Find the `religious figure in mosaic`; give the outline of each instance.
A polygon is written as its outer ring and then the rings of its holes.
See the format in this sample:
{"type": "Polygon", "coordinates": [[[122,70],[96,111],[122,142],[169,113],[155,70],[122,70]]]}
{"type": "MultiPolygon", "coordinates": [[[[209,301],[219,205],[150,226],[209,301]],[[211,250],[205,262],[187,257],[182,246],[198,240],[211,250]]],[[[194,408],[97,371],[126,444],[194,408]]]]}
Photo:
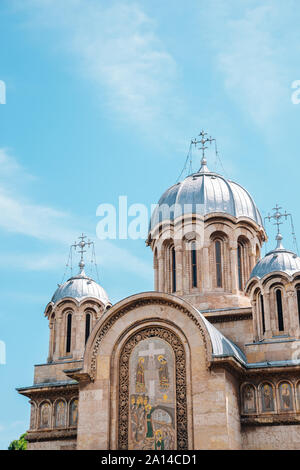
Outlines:
{"type": "Polygon", "coordinates": [[[155,337],[140,341],[133,350],[130,357],[129,368],[130,379],[129,408],[129,449],[142,450],[153,450],[176,449],[176,420],[175,367],[174,354],[170,345],[161,339],[155,337]]]}
{"type": "Polygon", "coordinates": [[[66,423],[65,403],[61,400],[58,402],[57,403],[55,409],[55,427],[65,427],[66,423]]]}
{"type": "Polygon", "coordinates": [[[161,389],[167,390],[169,387],[169,386],[168,365],[166,360],[163,355],[158,356],[159,365],[159,375],[160,385],[161,389]]]}
{"type": "Polygon", "coordinates": [[[136,392],[139,393],[144,393],[145,391],[145,384],[144,369],[144,365],[145,359],[142,357],[140,357],[138,361],[136,373],[136,392]]]}
{"type": "Polygon", "coordinates": [[[282,383],[279,388],[280,402],[281,410],[284,411],[288,411],[293,409],[292,394],[292,392],[291,387],[289,383],[282,383]]]}
{"type": "Polygon", "coordinates": [[[70,424],[71,426],[75,426],[77,425],[78,417],[78,399],[75,399],[71,402],[70,407],[70,419],[69,417],[70,424]]]}
{"type": "Polygon", "coordinates": [[[253,386],[249,384],[244,387],[243,392],[243,409],[244,413],[251,413],[256,412],[256,407],[255,390],[253,386]]]}
{"type": "Polygon", "coordinates": [[[272,386],[269,384],[264,384],[262,387],[261,391],[262,395],[262,410],[266,412],[267,411],[274,411],[274,395],[272,386]]]}
{"type": "Polygon", "coordinates": [[[49,428],[50,426],[50,407],[49,403],[44,403],[41,407],[41,418],[40,427],[43,428],[49,428]]]}

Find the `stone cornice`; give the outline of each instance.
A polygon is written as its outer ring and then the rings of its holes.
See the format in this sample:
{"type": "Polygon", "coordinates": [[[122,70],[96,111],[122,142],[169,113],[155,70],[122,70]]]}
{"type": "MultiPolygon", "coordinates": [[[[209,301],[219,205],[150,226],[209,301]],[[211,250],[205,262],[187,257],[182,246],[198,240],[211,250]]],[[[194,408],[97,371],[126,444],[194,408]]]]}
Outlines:
{"type": "Polygon", "coordinates": [[[241,419],[241,426],[267,426],[290,425],[300,425],[300,415],[294,413],[289,415],[279,415],[281,414],[270,415],[262,416],[264,415],[242,416],[241,419]]]}
{"type": "Polygon", "coordinates": [[[75,428],[73,429],[64,429],[46,430],[32,431],[28,431],[26,435],[26,440],[31,443],[34,442],[46,441],[57,440],[76,439],[77,437],[77,429],[75,428]]]}

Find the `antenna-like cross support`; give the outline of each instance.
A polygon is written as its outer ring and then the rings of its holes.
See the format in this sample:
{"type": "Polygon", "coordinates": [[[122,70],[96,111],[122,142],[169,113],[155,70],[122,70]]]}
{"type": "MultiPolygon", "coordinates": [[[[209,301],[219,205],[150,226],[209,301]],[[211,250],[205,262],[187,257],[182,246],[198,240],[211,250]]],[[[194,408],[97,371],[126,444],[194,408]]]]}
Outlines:
{"type": "Polygon", "coordinates": [[[81,241],[78,243],[75,242],[72,246],[81,256],[80,262],[79,263],[79,267],[81,271],[83,270],[85,265],[83,255],[87,251],[83,249],[86,247],[91,247],[89,246],[93,245],[93,242],[89,240],[87,241],[84,240],[88,237],[83,234],[81,235],[83,236],[78,237],[81,241]]]}
{"type": "Polygon", "coordinates": [[[270,214],[265,218],[268,219],[270,222],[272,218],[276,222],[272,225],[276,225],[277,227],[277,233],[278,235],[280,231],[278,227],[284,223],[279,221],[284,217],[287,219],[287,216],[291,214],[284,213],[284,214],[280,212],[280,208],[281,209],[283,208],[277,205],[279,204],[276,204],[275,208],[271,209],[275,211],[273,215],[270,215],[270,214]]]}
{"type": "Polygon", "coordinates": [[[195,145],[196,146],[197,144],[201,144],[201,148],[200,146],[199,149],[202,150],[202,159],[201,163],[204,164],[206,164],[205,154],[205,150],[208,148],[204,145],[209,142],[210,144],[214,141],[217,140],[210,137],[206,137],[208,134],[202,130],[198,136],[202,138],[199,140],[196,139],[198,138],[192,139],[191,144],[195,145]]]}
{"type": "Polygon", "coordinates": [[[278,236],[279,238],[280,236],[280,241],[282,238],[280,234],[279,226],[283,224],[282,220],[283,216],[284,217],[286,221],[288,217],[290,217],[291,227],[292,231],[293,241],[297,254],[298,254],[298,249],[296,236],[293,223],[292,214],[288,213],[286,211],[283,213],[279,211],[283,208],[277,205],[271,210],[275,211],[273,215],[268,215],[264,220],[268,219],[268,221],[275,220],[275,222],[276,223],[272,224],[277,226],[277,235],[276,239],[279,240],[278,236]]]}

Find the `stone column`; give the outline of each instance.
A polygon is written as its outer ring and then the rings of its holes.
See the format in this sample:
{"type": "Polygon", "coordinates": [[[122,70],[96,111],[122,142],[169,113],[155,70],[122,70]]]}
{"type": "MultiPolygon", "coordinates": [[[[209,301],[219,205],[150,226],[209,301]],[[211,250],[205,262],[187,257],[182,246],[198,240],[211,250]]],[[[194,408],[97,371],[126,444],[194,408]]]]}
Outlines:
{"type": "Polygon", "coordinates": [[[265,329],[266,327],[265,336],[267,338],[271,338],[273,334],[272,329],[271,315],[270,300],[270,293],[268,292],[263,294],[264,303],[265,323],[265,329]]]}
{"type": "Polygon", "coordinates": [[[261,332],[259,327],[260,323],[260,318],[259,320],[258,313],[257,304],[256,300],[252,300],[251,303],[252,310],[253,328],[253,338],[255,342],[259,340],[262,336],[262,332],[261,332]]]}
{"type": "Polygon", "coordinates": [[[207,291],[211,290],[213,283],[213,273],[211,272],[209,260],[209,247],[205,246],[203,248],[203,265],[201,268],[201,276],[203,280],[203,291],[207,291]]]}
{"type": "Polygon", "coordinates": [[[183,276],[184,278],[185,274],[183,271],[183,249],[181,244],[175,247],[176,265],[176,292],[180,294],[184,293],[183,292],[183,276]]]}
{"type": "Polygon", "coordinates": [[[299,329],[299,320],[298,309],[297,296],[296,291],[293,290],[295,289],[289,289],[291,290],[287,290],[287,303],[289,320],[290,328],[290,332],[289,332],[291,336],[299,337],[300,330],[299,329]]]}
{"type": "Polygon", "coordinates": [[[49,326],[50,332],[49,345],[49,349],[47,362],[51,362],[53,358],[54,348],[54,340],[55,340],[54,336],[55,328],[55,324],[56,320],[52,321],[50,319],[49,326]]]}
{"type": "Polygon", "coordinates": [[[158,290],[161,292],[165,292],[164,275],[164,261],[165,261],[161,252],[160,252],[158,256],[158,277],[159,283],[158,290]]]}
{"type": "Polygon", "coordinates": [[[158,262],[157,255],[154,254],[153,262],[154,276],[154,290],[157,291],[158,291],[159,287],[158,277],[158,262]]]}
{"type": "Polygon", "coordinates": [[[60,312],[60,314],[56,316],[56,329],[55,342],[54,349],[53,360],[57,360],[61,355],[61,337],[63,336],[62,333],[62,315],[60,312]]]}
{"type": "Polygon", "coordinates": [[[73,314],[72,323],[72,330],[71,347],[71,351],[73,359],[80,359],[83,355],[84,348],[85,330],[85,316],[82,312],[77,312],[73,314]]]}
{"type": "Polygon", "coordinates": [[[238,276],[238,266],[237,251],[237,247],[235,246],[230,248],[230,252],[231,272],[231,282],[232,292],[233,294],[237,294],[239,293],[238,276]]]}

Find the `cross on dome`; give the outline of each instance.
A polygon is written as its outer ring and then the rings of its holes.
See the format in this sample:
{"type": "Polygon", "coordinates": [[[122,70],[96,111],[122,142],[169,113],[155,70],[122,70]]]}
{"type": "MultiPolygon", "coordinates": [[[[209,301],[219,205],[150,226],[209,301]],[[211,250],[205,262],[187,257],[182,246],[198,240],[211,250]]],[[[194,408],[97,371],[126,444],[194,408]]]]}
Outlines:
{"type": "Polygon", "coordinates": [[[202,150],[202,155],[201,166],[200,171],[207,168],[206,167],[207,161],[205,157],[205,151],[208,147],[205,146],[205,144],[209,142],[210,144],[214,141],[217,140],[211,137],[206,137],[208,134],[202,130],[198,136],[202,138],[199,140],[196,139],[198,138],[192,139],[191,144],[197,146],[195,145],[201,144],[201,148],[200,146],[199,149],[202,150]]]}
{"type": "Polygon", "coordinates": [[[85,266],[83,254],[88,250],[84,250],[85,247],[89,247],[94,244],[93,243],[93,242],[89,240],[87,241],[84,240],[88,237],[83,234],[79,237],[80,241],[81,242],[77,243],[75,242],[72,246],[81,256],[79,264],[80,272],[82,272],[85,266]]]}
{"type": "Polygon", "coordinates": [[[286,209],[285,212],[281,212],[282,207],[277,204],[276,205],[273,209],[274,213],[275,214],[271,215],[270,214],[264,219],[269,221],[274,220],[276,221],[273,225],[277,226],[277,232],[276,239],[277,243],[276,250],[280,249],[284,249],[283,245],[282,244],[282,240],[283,238],[280,232],[280,228],[279,228],[283,223],[282,219],[284,218],[286,220],[290,218],[292,237],[293,235],[293,240],[296,251],[298,254],[298,249],[296,237],[293,222],[292,215],[291,213],[287,213],[286,209]]]}

